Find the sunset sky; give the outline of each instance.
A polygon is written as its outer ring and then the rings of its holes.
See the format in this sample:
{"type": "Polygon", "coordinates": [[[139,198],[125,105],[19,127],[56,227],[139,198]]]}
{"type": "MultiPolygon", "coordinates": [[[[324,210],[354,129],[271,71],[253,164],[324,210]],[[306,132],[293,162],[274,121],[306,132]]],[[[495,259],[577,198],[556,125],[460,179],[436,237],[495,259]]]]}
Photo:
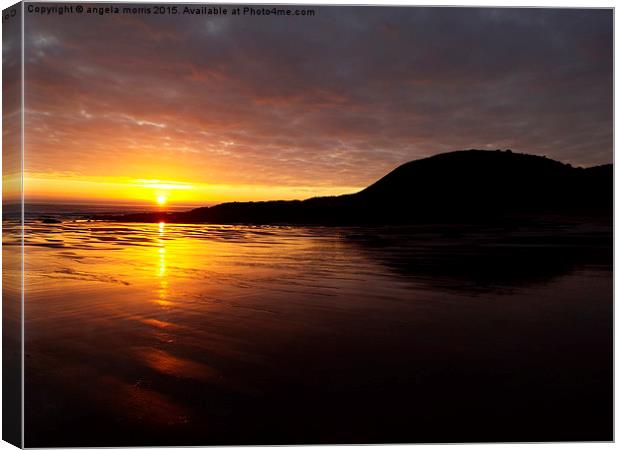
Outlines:
{"type": "Polygon", "coordinates": [[[200,205],[232,200],[290,199],[352,192],[368,185],[402,163],[441,152],[470,148],[510,148],[584,166],[612,162],[612,10],[586,10],[315,7],[315,17],[249,17],[81,15],[44,16],[26,13],[25,77],[26,87],[25,187],[28,201],[155,202],[159,195],[172,205],[200,205]]]}

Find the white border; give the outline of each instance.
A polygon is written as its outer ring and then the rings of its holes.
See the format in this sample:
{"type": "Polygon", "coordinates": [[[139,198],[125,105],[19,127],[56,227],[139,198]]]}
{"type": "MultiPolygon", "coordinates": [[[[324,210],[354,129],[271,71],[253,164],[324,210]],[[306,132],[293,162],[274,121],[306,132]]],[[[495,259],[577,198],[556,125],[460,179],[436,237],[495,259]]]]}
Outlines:
{"type": "MultiPolygon", "coordinates": [[[[206,3],[225,4],[229,3],[258,4],[279,4],[346,5],[417,6],[457,6],[534,7],[541,8],[545,7],[568,8],[615,8],[615,1],[595,0],[586,1],[568,0],[545,0],[541,2],[532,1],[480,0],[469,1],[457,0],[415,0],[390,0],[386,1],[376,0],[365,1],[339,0],[334,1],[324,0],[291,1],[277,0],[198,1],[186,0],[184,1],[170,1],[165,3],[206,3]]],[[[542,443],[538,444],[453,444],[469,449],[478,450],[487,449],[529,450],[534,446],[552,450],[568,449],[601,449],[615,446],[615,443],[542,443]]],[[[414,449],[425,450],[436,449],[438,445],[430,445],[401,444],[397,445],[377,445],[371,447],[383,450],[394,449],[414,449]]],[[[22,169],[24,150],[24,119],[23,98],[24,92],[23,27],[24,15],[22,10],[22,135],[21,139],[22,151],[22,169]]],[[[322,450],[336,450],[353,449],[361,446],[345,445],[336,446],[330,445],[316,447],[312,446],[298,446],[293,448],[305,449],[316,448],[322,450]]],[[[282,447],[272,446],[234,447],[234,446],[220,448],[233,450],[268,449],[277,449],[282,447]]],[[[618,216],[617,201],[620,188],[614,182],[614,224],[618,223],[618,216]]],[[[618,47],[618,37],[614,32],[614,87],[616,79],[616,51],[618,47]]],[[[0,0],[0,9],[5,9],[17,2],[10,0],[0,0]]],[[[22,372],[24,367],[24,327],[22,321],[22,372]]],[[[16,448],[0,440],[0,450],[7,450],[16,448]]],[[[130,0],[126,3],[155,3],[144,0],[130,0]]],[[[616,92],[614,88],[614,118],[617,112],[616,92]]],[[[616,297],[617,276],[614,272],[614,300],[616,297]]],[[[614,348],[618,348],[618,336],[615,332],[614,325],[614,348]]],[[[618,244],[614,238],[614,268],[618,244]]],[[[618,430],[618,417],[614,414],[614,430],[618,430]]],[[[184,449],[189,447],[164,447],[171,450],[184,449]]],[[[614,138],[618,130],[618,124],[614,121],[614,138]]],[[[614,389],[614,403],[617,404],[618,394],[614,389]]],[[[614,372],[617,378],[616,361],[614,356],[614,372]]],[[[614,323],[615,325],[617,311],[614,306],[614,323]]],[[[23,245],[22,246],[22,265],[24,264],[23,245]]],[[[22,224],[23,222],[23,194],[22,196],[22,224]]],[[[615,159],[615,137],[614,139],[614,163],[615,159]]],[[[22,379],[22,402],[24,392],[22,379]]],[[[0,410],[0,433],[2,414],[0,410]]],[[[24,430],[22,421],[22,443],[24,430]]],[[[614,11],[614,31],[616,21],[614,11]]],[[[159,447],[139,447],[145,449],[159,447]]],[[[22,312],[24,303],[22,294],[22,312]]],[[[103,1],[98,3],[107,3],[103,1]]]]}

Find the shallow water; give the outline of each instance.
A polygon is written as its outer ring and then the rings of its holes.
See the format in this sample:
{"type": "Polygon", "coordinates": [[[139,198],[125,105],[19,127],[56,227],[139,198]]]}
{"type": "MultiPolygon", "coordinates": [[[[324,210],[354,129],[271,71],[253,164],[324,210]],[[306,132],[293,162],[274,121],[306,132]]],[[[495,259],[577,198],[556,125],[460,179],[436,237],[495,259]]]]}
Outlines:
{"type": "MultiPolygon", "coordinates": [[[[585,440],[611,440],[611,379],[612,285],[609,230],[593,227],[554,231],[552,238],[532,232],[505,233],[499,242],[493,232],[459,234],[433,228],[413,230],[275,227],[77,222],[46,224],[31,221],[26,228],[26,384],[26,446],[177,445],[237,444],[585,440]]],[[[15,237],[5,231],[5,244],[19,251],[15,237]]]]}

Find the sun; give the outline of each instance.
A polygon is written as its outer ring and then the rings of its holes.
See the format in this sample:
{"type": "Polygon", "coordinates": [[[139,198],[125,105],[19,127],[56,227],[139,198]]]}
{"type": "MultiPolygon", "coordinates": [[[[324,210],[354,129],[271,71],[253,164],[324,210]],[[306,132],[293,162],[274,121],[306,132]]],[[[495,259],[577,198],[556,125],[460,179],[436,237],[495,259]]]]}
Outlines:
{"type": "Polygon", "coordinates": [[[164,195],[159,195],[156,197],[156,201],[159,206],[162,206],[166,204],[167,202],[167,197],[164,195]]]}

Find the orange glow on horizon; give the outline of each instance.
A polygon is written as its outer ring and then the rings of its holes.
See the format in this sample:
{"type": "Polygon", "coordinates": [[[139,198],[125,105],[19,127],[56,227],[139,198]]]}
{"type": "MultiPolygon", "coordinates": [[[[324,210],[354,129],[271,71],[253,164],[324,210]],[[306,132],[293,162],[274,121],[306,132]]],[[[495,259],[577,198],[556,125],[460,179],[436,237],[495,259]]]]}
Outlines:
{"type": "Polygon", "coordinates": [[[362,186],[320,186],[224,184],[122,177],[93,177],[59,173],[26,173],[24,177],[25,196],[28,202],[75,202],[120,204],[127,203],[154,204],[160,207],[170,203],[173,197],[175,206],[206,206],[225,202],[305,199],[317,196],[331,196],[351,193],[361,190],[362,186]]]}

